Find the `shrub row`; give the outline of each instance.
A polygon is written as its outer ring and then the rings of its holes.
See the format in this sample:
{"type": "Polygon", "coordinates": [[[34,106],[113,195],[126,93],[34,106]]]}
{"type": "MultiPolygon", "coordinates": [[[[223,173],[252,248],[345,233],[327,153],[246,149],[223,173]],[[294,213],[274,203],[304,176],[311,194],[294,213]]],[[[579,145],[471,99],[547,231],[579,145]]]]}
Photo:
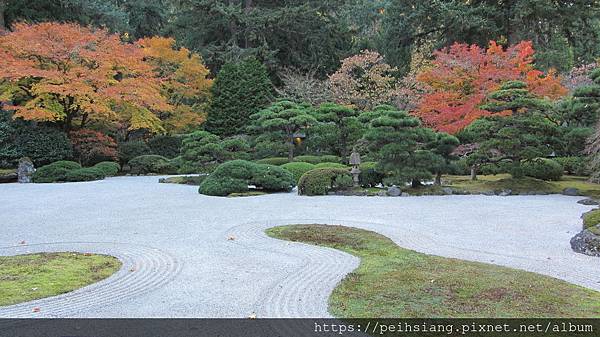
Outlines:
{"type": "Polygon", "coordinates": [[[521,164],[521,167],[523,175],[543,180],[560,180],[563,174],[564,170],[563,166],[557,162],[551,159],[543,158],[537,158],[532,160],[526,161],[521,164]]]}
{"type": "Polygon", "coordinates": [[[259,164],[243,160],[234,160],[222,164],[202,182],[199,188],[199,193],[214,196],[226,196],[232,193],[242,193],[249,190],[249,185],[254,185],[257,189],[271,192],[286,191],[290,191],[295,184],[292,173],[278,166],[271,165],[259,164]]]}

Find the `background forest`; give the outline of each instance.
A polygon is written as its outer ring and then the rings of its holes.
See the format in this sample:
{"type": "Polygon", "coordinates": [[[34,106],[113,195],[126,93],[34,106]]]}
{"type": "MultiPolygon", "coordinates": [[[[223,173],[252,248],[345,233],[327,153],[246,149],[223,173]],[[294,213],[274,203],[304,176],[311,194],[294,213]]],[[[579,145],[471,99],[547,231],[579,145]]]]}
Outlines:
{"type": "MultiPolygon", "coordinates": [[[[314,0],[0,0],[0,99],[3,103],[0,118],[0,167],[14,168],[20,157],[29,156],[37,166],[70,159],[87,168],[106,161],[119,163],[118,170],[134,173],[188,173],[211,172],[219,165],[235,159],[282,165],[298,162],[332,168],[346,165],[353,149],[363,155],[363,171],[372,173],[363,185],[411,184],[415,187],[431,179],[438,183],[442,174],[510,173],[513,177],[530,176],[542,179],[559,179],[563,172],[597,178],[600,135],[595,129],[600,108],[600,1],[512,0],[508,1],[314,0]]],[[[296,163],[288,167],[295,177],[315,167],[296,163]]]]}

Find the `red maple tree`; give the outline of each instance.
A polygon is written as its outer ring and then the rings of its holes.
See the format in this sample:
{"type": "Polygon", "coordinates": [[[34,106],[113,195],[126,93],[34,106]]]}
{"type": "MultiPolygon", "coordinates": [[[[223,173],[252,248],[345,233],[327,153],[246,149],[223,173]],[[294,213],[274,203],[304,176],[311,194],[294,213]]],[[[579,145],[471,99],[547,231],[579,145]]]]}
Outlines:
{"type": "MultiPolygon", "coordinates": [[[[537,96],[554,100],[565,95],[568,91],[561,84],[554,71],[550,71],[546,74],[534,68],[534,56],[535,52],[530,41],[524,41],[505,49],[492,40],[487,50],[478,46],[456,43],[448,48],[435,52],[435,58],[431,67],[420,73],[417,78],[426,86],[427,92],[413,113],[421,118],[426,125],[441,131],[453,134],[461,130],[477,119],[493,113],[479,108],[487,95],[498,88],[503,82],[511,80],[520,80],[527,83],[529,90],[537,96]]],[[[504,111],[499,114],[509,113],[504,111]]]]}

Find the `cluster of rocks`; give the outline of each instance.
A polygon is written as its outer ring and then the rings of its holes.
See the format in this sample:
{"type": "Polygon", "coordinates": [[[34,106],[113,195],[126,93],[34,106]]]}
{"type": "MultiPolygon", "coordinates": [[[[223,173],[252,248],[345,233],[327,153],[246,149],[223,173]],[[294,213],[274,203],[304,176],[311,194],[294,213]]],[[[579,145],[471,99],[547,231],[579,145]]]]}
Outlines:
{"type": "MultiPolygon", "coordinates": [[[[588,229],[586,229],[581,232],[572,238],[570,242],[572,249],[576,252],[592,256],[600,256],[600,236],[595,234],[588,229]]],[[[600,230],[600,224],[597,225],[592,227],[590,227],[596,230],[600,230]]]]}

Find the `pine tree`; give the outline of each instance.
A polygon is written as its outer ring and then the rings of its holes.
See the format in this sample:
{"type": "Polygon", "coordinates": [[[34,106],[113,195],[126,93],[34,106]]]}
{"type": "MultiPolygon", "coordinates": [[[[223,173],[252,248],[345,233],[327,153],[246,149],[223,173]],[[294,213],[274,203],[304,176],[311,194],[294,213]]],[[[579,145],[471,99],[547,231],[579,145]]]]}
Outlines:
{"type": "Polygon", "coordinates": [[[268,76],[266,67],[257,60],[250,58],[237,63],[225,64],[217,76],[211,89],[213,99],[209,111],[205,126],[207,131],[222,137],[234,135],[243,133],[248,125],[251,115],[257,112],[273,100],[273,86],[268,76]]]}

